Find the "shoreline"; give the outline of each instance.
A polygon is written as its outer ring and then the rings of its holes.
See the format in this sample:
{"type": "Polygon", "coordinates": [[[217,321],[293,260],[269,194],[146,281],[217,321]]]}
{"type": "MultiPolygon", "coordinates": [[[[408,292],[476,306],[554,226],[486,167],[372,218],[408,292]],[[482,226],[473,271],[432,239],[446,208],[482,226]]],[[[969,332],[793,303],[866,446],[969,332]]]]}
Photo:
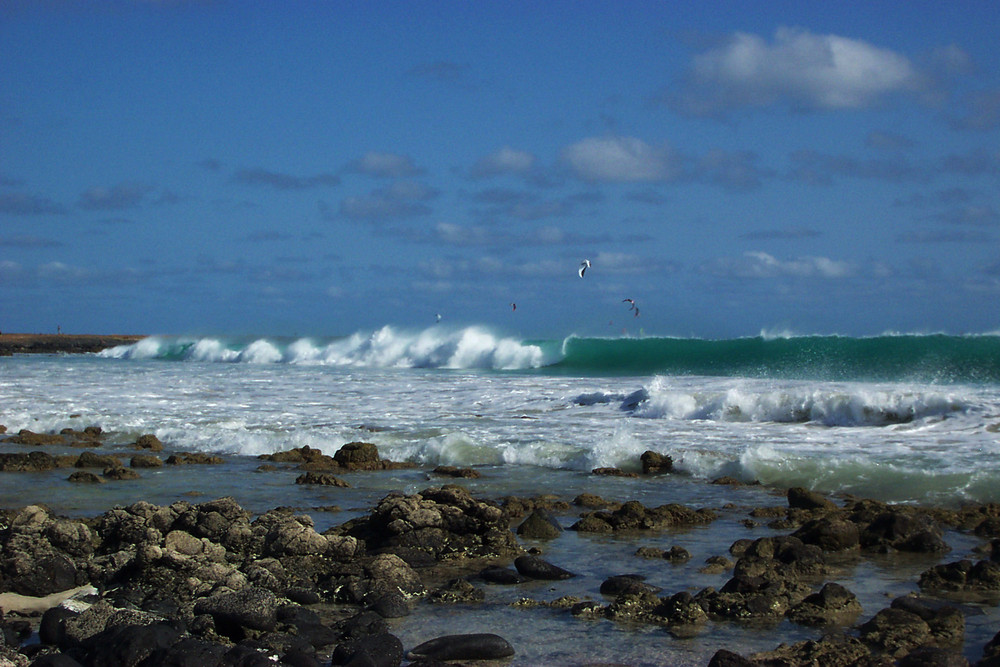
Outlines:
{"type": "Polygon", "coordinates": [[[142,335],[105,335],[83,334],[44,334],[0,333],[0,356],[11,356],[15,354],[47,354],[68,353],[73,354],[94,353],[116,346],[134,343],[148,336],[142,335]]]}
{"type": "MultiPolygon", "coordinates": [[[[276,507],[257,514],[231,497],[179,498],[168,504],[138,503],[75,519],[29,504],[2,509],[10,555],[12,592],[30,593],[28,602],[84,584],[98,587],[87,602],[98,606],[82,618],[118,613],[131,605],[162,616],[161,586],[167,586],[177,606],[166,616],[185,631],[170,640],[180,649],[181,641],[236,652],[242,639],[266,639],[277,661],[291,637],[255,626],[253,618],[230,619],[228,611],[204,611],[217,603],[261,604],[311,619],[309,628],[323,627],[306,664],[327,665],[337,648],[352,646],[354,631],[407,649],[469,628],[446,611],[450,607],[489,617],[476,630],[493,632],[518,652],[490,664],[532,664],[532,657],[552,658],[499,618],[518,616],[538,624],[530,634],[540,642],[608,622],[663,658],[693,665],[769,666],[775,664],[884,665],[929,651],[956,664],[994,657],[986,643],[994,633],[964,626],[975,621],[976,598],[987,596],[986,608],[995,606],[1000,505],[981,505],[958,508],[900,505],[850,497],[831,497],[801,489],[769,489],[776,504],[733,502],[742,485],[710,484],[716,502],[704,509],[674,505],[648,508],[626,497],[484,496],[464,486],[462,471],[433,470],[415,494],[390,493],[365,506],[359,516],[321,529],[312,517],[320,508],[276,507]],[[80,574],[51,591],[25,564],[47,557],[80,574]],[[563,572],[567,552],[582,547],[603,563],[600,574],[563,572]],[[680,586],[679,571],[688,562],[718,579],[713,586],[680,586]],[[699,554],[690,531],[713,532],[712,558],[700,563],[677,542],[699,554]],[[689,648],[659,647],[647,638],[658,631],[689,648]],[[791,622],[807,640],[790,643],[781,622],[791,622]],[[954,555],[942,538],[954,541],[959,534],[978,546],[962,545],[954,555]],[[443,528],[423,527],[427,513],[441,518],[443,528]],[[609,560],[606,549],[618,541],[622,558],[609,560]],[[142,545],[123,538],[143,528],[142,545]],[[109,553],[139,568],[130,574],[109,553]],[[755,626],[753,646],[739,640],[755,626]],[[898,578],[910,581],[902,590],[890,583],[898,578]],[[676,573],[646,580],[648,572],[676,573]],[[848,571],[875,568],[859,578],[848,571]],[[378,629],[353,627],[363,621],[378,629]]],[[[378,476],[396,468],[373,448],[356,442],[331,458],[305,448],[254,458],[268,475],[315,473],[311,484],[334,484],[332,474],[378,476]]],[[[95,640],[72,639],[58,648],[96,660],[95,640]]],[[[41,611],[8,614],[6,619],[28,621],[38,633],[41,611]]],[[[656,658],[632,656],[614,664],[658,665],[656,658]]],[[[633,478],[671,479],[666,465],[633,478]]],[[[38,461],[43,443],[23,433],[32,455],[38,461]]],[[[100,441],[99,430],[62,436],[100,441]]],[[[411,654],[386,664],[420,664],[419,656],[411,654]]],[[[580,664],[575,654],[549,664],[580,664]]],[[[49,637],[35,651],[56,649],[49,637]]],[[[121,631],[109,625],[104,640],[121,631]]]]}

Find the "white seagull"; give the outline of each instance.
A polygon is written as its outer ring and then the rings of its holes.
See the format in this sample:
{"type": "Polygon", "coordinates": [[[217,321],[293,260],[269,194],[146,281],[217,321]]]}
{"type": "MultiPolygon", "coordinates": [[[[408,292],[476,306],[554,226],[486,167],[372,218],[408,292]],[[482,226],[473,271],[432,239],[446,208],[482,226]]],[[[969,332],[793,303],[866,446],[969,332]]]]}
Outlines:
{"type": "Polygon", "coordinates": [[[579,275],[582,279],[584,276],[584,274],[587,268],[590,268],[591,264],[590,260],[584,259],[581,263],[578,272],[579,275]]]}

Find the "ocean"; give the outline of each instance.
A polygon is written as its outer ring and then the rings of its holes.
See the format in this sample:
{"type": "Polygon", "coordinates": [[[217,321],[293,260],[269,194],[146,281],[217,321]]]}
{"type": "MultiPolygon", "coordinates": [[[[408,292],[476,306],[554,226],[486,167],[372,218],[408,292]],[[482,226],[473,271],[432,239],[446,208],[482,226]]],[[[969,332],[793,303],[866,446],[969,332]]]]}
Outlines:
{"type": "MultiPolygon", "coordinates": [[[[321,338],[156,336],[94,355],[19,355],[0,359],[0,421],[10,433],[100,426],[105,434],[104,452],[130,457],[127,445],[152,432],[171,450],[220,454],[225,464],[142,470],[143,479],[87,486],[69,484],[65,472],[3,475],[0,507],[44,503],[62,514],[91,517],[117,505],[146,500],[159,504],[232,496],[252,513],[287,505],[310,513],[320,530],[365,513],[389,491],[417,492],[429,486],[458,482],[482,497],[557,495],[568,500],[585,491],[620,501],[635,499],[650,507],[672,502],[727,509],[727,518],[704,528],[642,538],[642,546],[682,545],[695,555],[691,565],[670,568],[633,558],[638,538],[593,537],[570,532],[543,547],[546,558],[582,575],[565,585],[493,591],[485,607],[437,607],[398,621],[395,629],[408,648],[438,627],[447,631],[489,631],[512,636],[519,653],[512,664],[580,664],[581,657],[636,665],[705,664],[716,647],[737,646],[760,651],[819,633],[786,623],[766,636],[738,625],[713,625],[711,641],[673,639],[661,628],[629,628],[574,619],[565,612],[511,608],[518,596],[594,595],[605,577],[639,570],[670,592],[722,585],[727,577],[699,573],[705,557],[722,554],[734,539],[772,534],[765,526],[751,531],[741,524],[749,507],[784,505],[783,489],[793,486],[888,501],[952,506],[1000,501],[1000,335],[762,336],[723,340],[650,337],[526,340],[480,327],[451,328],[439,325],[421,331],[389,327],[342,337],[321,338]],[[349,441],[373,442],[383,458],[416,463],[414,470],[346,474],[349,490],[295,485],[295,470],[259,471],[259,456],[306,445],[331,455],[349,441]],[[607,466],[638,473],[641,454],[649,449],[672,457],[676,474],[634,478],[593,476],[591,470],[607,466]],[[430,474],[437,465],[477,468],[480,479],[456,480],[430,474]],[[760,485],[722,487],[706,483],[724,475],[760,485]]],[[[887,604],[885,595],[909,592],[926,563],[915,562],[915,572],[886,585],[884,572],[862,602],[869,615],[887,604]]],[[[865,563],[845,577],[845,586],[872,587],[877,567],[865,563]]],[[[949,535],[953,561],[975,545],[968,535],[949,535]]],[[[995,607],[979,609],[983,635],[997,631],[995,607]]],[[[982,656],[976,633],[966,649],[971,659],[982,656]]],[[[0,451],[23,451],[23,446],[0,443],[0,451]]],[[[567,528],[576,518],[571,514],[558,517],[567,528]]]]}

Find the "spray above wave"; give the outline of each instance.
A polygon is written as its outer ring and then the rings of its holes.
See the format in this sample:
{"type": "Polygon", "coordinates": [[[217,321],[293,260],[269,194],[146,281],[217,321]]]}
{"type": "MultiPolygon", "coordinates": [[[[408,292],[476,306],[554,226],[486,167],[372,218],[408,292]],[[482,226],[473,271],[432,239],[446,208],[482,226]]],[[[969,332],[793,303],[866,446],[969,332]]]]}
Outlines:
{"type": "Polygon", "coordinates": [[[247,342],[206,338],[201,339],[153,337],[132,344],[105,350],[100,356],[123,359],[154,359],[178,361],[224,362],[270,364],[279,363],[324,365],[367,368],[430,368],[515,370],[537,368],[551,362],[541,346],[498,336],[481,327],[450,329],[439,327],[416,332],[406,331],[387,326],[369,334],[357,333],[351,336],[322,342],[309,338],[286,341],[275,339],[258,339],[247,342]]]}

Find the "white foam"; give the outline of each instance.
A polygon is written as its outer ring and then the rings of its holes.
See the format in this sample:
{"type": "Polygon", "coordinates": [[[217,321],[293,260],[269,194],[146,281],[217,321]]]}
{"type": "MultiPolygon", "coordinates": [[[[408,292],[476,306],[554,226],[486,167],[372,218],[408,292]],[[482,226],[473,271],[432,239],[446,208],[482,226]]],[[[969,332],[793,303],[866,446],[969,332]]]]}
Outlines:
{"type": "Polygon", "coordinates": [[[962,412],[969,406],[965,399],[934,389],[912,389],[902,386],[880,389],[865,385],[858,385],[825,383],[819,388],[791,383],[775,388],[760,384],[735,382],[732,386],[694,392],[683,389],[668,388],[662,381],[656,380],[649,386],[649,398],[635,406],[634,416],[657,419],[667,418],[697,420],[794,423],[813,422],[829,426],[879,426],[912,422],[930,418],[939,418],[962,412]]]}

